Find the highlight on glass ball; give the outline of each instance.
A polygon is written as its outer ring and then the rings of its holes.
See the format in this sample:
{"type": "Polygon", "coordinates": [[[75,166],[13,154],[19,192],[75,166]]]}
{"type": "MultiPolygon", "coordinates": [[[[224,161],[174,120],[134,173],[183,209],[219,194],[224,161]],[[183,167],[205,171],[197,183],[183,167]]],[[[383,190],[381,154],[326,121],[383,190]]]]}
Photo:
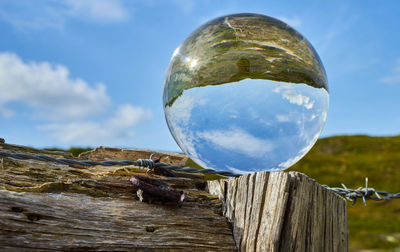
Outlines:
{"type": "Polygon", "coordinates": [[[254,14],[233,14],[214,19],[195,30],[174,52],[167,71],[163,93],[164,112],[169,129],[180,148],[193,160],[202,167],[241,174],[265,170],[270,171],[284,170],[297,162],[310,150],[318,138],[326,121],[329,102],[328,84],[324,68],[318,55],[310,43],[297,31],[282,21],[264,15],[254,14]]]}

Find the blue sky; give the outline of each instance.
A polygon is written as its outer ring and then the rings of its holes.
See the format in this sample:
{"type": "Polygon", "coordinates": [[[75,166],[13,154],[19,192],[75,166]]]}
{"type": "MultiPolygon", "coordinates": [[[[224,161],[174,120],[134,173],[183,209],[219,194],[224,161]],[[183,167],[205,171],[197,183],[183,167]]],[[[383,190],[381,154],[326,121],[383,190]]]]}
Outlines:
{"type": "Polygon", "coordinates": [[[246,12],[265,14],[285,21],[304,35],[313,45],[322,59],[328,76],[330,89],[330,107],[327,123],[321,136],[349,134],[390,135],[400,135],[400,32],[399,27],[400,1],[241,1],[197,0],[34,0],[0,0],[0,136],[10,143],[42,147],[97,146],[97,145],[156,149],[174,151],[178,149],[166,125],[162,104],[162,90],[166,68],[174,50],[193,30],[210,19],[227,14],[246,12]]]}

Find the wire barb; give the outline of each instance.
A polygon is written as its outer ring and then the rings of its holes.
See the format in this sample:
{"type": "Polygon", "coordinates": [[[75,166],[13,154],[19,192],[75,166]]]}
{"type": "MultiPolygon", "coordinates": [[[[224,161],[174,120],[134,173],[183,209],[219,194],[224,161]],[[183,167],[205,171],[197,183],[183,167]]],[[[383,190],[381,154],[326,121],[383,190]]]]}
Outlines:
{"type": "Polygon", "coordinates": [[[347,200],[351,201],[353,205],[355,204],[358,198],[362,198],[363,200],[364,205],[366,205],[366,200],[373,200],[377,201],[386,200],[390,200],[396,198],[400,198],[400,192],[398,193],[393,194],[385,192],[380,191],[376,191],[374,188],[368,187],[368,179],[366,176],[365,188],[360,187],[356,189],[349,189],[343,184],[341,184],[343,188],[337,187],[330,187],[326,185],[321,185],[325,188],[345,197],[347,200]]]}

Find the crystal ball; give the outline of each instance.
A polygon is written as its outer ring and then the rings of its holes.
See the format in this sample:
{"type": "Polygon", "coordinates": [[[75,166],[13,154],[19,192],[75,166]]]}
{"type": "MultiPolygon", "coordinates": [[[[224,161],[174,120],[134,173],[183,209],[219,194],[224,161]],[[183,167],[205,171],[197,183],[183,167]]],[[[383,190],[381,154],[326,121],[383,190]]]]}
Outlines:
{"type": "Polygon", "coordinates": [[[167,71],[163,91],[164,112],[169,129],[180,148],[194,161],[202,167],[241,174],[265,170],[270,171],[284,170],[297,162],[310,150],[318,138],[326,121],[329,102],[327,78],[321,60],[309,41],[297,31],[285,23],[269,16],[248,13],[223,16],[209,21],[190,34],[174,52],[167,71]]]}

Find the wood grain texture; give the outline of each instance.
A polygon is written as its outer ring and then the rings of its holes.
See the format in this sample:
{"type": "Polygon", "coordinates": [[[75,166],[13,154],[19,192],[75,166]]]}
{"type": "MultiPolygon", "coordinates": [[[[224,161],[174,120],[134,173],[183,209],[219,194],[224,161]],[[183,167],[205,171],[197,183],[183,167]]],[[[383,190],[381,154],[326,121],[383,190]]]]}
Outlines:
{"type": "Polygon", "coordinates": [[[223,213],[232,224],[235,242],[240,251],[336,251],[340,252],[348,250],[347,212],[345,200],[331,191],[327,190],[305,175],[297,172],[259,172],[235,178],[217,181],[208,181],[207,190],[220,198],[223,202],[223,213]]]}
{"type": "MultiPolygon", "coordinates": [[[[4,157],[0,162],[0,250],[21,251],[65,250],[92,251],[283,251],[347,251],[347,216],[345,199],[323,188],[313,180],[303,174],[294,172],[265,172],[253,173],[236,178],[204,182],[204,175],[177,172],[177,177],[168,177],[152,174],[147,174],[145,170],[132,166],[93,167],[73,166],[29,160],[16,160],[4,157]],[[129,180],[132,175],[146,176],[164,181],[171,188],[184,191],[187,196],[181,208],[174,203],[154,202],[150,204],[140,202],[129,180]],[[208,193],[203,190],[205,182],[208,193]]],[[[146,158],[153,152],[141,150],[129,150],[100,147],[95,150],[81,155],[76,159],[107,160],[118,160],[146,158]]],[[[43,151],[21,146],[10,145],[0,142],[0,151],[46,154],[58,157],[74,158],[70,153],[43,151]]],[[[184,155],[155,152],[162,162],[178,165],[184,165],[188,159],[184,155]]]]}
{"type": "MultiPolygon", "coordinates": [[[[194,247],[196,251],[236,251],[231,228],[225,217],[221,214],[222,205],[219,199],[197,188],[204,188],[204,176],[177,172],[178,177],[165,177],[146,173],[146,171],[132,166],[121,167],[117,166],[108,167],[96,166],[90,168],[27,160],[16,160],[9,158],[0,159],[0,251],[72,250],[83,251],[191,251],[194,247]],[[133,175],[147,176],[165,181],[171,188],[184,191],[187,196],[181,208],[175,203],[154,202],[150,204],[140,202],[128,178],[133,175]]],[[[82,160],[87,158],[96,160],[113,159],[117,160],[126,159],[149,158],[149,151],[112,149],[108,148],[99,148],[94,151],[81,155],[82,160]]],[[[0,151],[19,152],[34,154],[45,154],[60,157],[73,158],[69,153],[41,151],[21,146],[8,145],[0,142],[0,151]]],[[[164,153],[156,153],[162,160],[177,164],[185,162],[186,156],[164,153]]]]}

